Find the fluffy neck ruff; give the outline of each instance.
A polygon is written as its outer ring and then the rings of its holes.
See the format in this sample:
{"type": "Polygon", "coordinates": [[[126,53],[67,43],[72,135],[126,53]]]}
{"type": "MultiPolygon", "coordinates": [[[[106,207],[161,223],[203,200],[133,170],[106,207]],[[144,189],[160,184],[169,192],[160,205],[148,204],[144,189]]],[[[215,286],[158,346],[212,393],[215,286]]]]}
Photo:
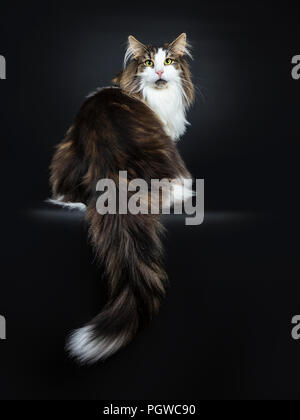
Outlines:
{"type": "Polygon", "coordinates": [[[150,85],[142,86],[141,90],[143,98],[150,108],[158,115],[164,126],[166,132],[174,141],[179,139],[186,131],[186,126],[190,124],[186,119],[186,109],[182,87],[180,83],[169,82],[166,88],[158,89],[150,85]]]}

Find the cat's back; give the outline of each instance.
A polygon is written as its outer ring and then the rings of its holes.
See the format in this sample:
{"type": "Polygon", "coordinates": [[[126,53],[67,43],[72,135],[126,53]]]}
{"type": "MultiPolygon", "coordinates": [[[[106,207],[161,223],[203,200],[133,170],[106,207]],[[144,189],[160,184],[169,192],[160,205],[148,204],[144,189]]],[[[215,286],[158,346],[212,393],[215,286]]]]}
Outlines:
{"type": "Polygon", "coordinates": [[[119,87],[106,87],[104,88],[100,88],[95,92],[93,94],[89,95],[85,103],[86,107],[95,107],[95,110],[99,113],[104,113],[108,114],[112,117],[116,109],[120,114],[131,112],[139,112],[143,110],[147,112],[148,108],[142,101],[137,98],[130,96],[126,93],[119,87]]]}
{"type": "Polygon", "coordinates": [[[115,129],[122,128],[123,130],[127,127],[138,127],[153,131],[154,130],[161,132],[163,129],[160,121],[154,113],[143,101],[124,92],[121,88],[115,87],[107,87],[98,89],[95,93],[88,96],[81,108],[79,113],[77,116],[77,123],[83,122],[91,127],[99,124],[103,127],[106,126],[115,129]]]}

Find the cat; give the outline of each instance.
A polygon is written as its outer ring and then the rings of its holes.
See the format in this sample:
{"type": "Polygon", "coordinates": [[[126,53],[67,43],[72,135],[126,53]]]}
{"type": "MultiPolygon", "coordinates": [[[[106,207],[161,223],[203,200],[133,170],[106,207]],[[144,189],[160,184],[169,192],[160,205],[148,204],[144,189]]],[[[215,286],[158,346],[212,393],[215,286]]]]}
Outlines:
{"type": "Polygon", "coordinates": [[[106,178],[112,179],[118,184],[120,171],[128,171],[128,180],[139,178],[151,185],[151,179],[162,179],[175,180],[179,187],[174,194],[174,201],[193,196],[192,185],[182,186],[181,179],[192,179],[176,149],[176,141],[184,134],[187,125],[186,112],[194,100],[194,89],[187,59],[190,55],[186,36],[184,32],[172,42],[159,47],[141,44],[134,36],[129,36],[122,70],[113,80],[114,86],[100,89],[86,99],[64,139],[57,147],[50,167],[53,202],[73,208],[86,209],[86,219],[89,226],[89,235],[108,282],[109,290],[108,302],[98,316],[71,334],[66,345],[67,351],[81,364],[91,364],[105,359],[129,343],[138,331],[157,314],[166,289],[167,277],[163,264],[163,251],[161,239],[164,230],[158,214],[100,214],[96,208],[98,194],[96,189],[97,181],[106,178]]]}

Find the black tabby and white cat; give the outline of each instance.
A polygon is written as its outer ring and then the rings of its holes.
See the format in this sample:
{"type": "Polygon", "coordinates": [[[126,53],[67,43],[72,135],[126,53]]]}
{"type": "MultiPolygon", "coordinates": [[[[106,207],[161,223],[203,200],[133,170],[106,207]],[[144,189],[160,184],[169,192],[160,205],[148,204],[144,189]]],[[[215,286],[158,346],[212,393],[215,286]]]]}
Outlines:
{"type": "Polygon", "coordinates": [[[99,195],[96,191],[96,183],[103,178],[113,179],[118,186],[119,171],[128,171],[128,181],[138,178],[146,181],[150,187],[152,179],[169,179],[179,183],[174,195],[174,200],[190,197],[192,193],[191,187],[182,186],[182,179],[190,176],[176,148],[175,142],[184,134],[187,124],[186,111],[194,99],[194,89],[186,56],[190,56],[187,46],[186,34],[182,34],[171,43],[156,47],[142,44],[132,36],[129,36],[123,71],[113,80],[115,87],[103,88],[87,98],[62,142],[57,148],[51,166],[51,182],[54,202],[66,206],[85,209],[91,240],[109,283],[109,299],[103,310],[89,323],[72,334],[67,345],[68,351],[82,363],[92,363],[106,358],[127,344],[142,326],[158,312],[161,300],[164,296],[167,277],[163,267],[160,236],[163,231],[159,214],[98,214],[95,204],[99,195]]]}

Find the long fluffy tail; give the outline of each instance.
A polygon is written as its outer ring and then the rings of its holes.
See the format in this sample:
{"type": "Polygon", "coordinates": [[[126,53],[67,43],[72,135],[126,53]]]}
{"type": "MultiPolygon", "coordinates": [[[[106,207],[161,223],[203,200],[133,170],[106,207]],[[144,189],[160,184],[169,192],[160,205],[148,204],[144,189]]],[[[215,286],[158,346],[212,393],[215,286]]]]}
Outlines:
{"type": "Polygon", "coordinates": [[[104,266],[106,276],[109,282],[109,301],[100,314],[85,326],[72,333],[67,344],[68,351],[80,362],[84,364],[91,364],[108,357],[129,343],[140,328],[146,323],[158,312],[161,300],[164,296],[167,277],[162,264],[162,247],[160,239],[163,228],[157,215],[140,215],[98,214],[95,205],[89,205],[87,212],[87,218],[90,224],[90,235],[98,256],[104,266]]]}

